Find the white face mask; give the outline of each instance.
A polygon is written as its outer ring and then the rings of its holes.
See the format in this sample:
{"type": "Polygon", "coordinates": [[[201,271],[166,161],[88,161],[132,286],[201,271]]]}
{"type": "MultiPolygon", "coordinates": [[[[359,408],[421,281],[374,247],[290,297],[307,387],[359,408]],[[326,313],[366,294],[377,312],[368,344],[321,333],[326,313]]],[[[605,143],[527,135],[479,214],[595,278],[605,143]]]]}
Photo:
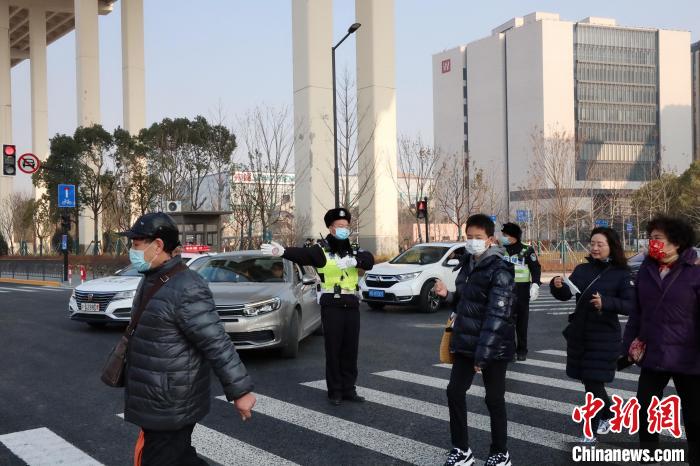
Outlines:
{"type": "Polygon", "coordinates": [[[478,256],[484,253],[487,249],[486,240],[480,239],[467,239],[465,247],[468,253],[478,256]]]}

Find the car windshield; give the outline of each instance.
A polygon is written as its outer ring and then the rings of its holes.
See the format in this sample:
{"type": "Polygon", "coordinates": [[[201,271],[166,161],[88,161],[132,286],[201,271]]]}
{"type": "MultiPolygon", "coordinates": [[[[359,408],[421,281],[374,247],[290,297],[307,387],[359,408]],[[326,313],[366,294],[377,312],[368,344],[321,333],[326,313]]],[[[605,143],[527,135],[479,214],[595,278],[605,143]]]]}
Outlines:
{"type": "Polygon", "coordinates": [[[116,275],[121,276],[141,276],[141,275],[136,269],[133,265],[130,265],[118,271],[117,271],[116,275]]]}
{"type": "Polygon", "coordinates": [[[284,267],[281,259],[274,257],[253,257],[241,255],[215,258],[207,261],[198,261],[190,267],[200,274],[203,278],[212,283],[238,283],[261,282],[284,282],[284,267]]]}
{"type": "Polygon", "coordinates": [[[409,249],[389,262],[392,264],[412,264],[423,265],[435,263],[441,259],[449,249],[448,247],[436,246],[418,246],[409,249]]]}

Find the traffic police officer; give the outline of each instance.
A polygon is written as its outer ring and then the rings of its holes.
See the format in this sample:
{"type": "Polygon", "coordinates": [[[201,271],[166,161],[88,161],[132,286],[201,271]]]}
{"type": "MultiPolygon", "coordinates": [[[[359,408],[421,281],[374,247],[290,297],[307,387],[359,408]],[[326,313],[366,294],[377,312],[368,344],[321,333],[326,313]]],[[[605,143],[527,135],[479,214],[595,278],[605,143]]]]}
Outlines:
{"type": "Polygon", "coordinates": [[[358,269],[369,270],[374,266],[374,258],[371,253],[353,247],[349,241],[351,214],[346,208],[336,208],[328,211],[323,219],[330,232],[324,240],[308,247],[299,247],[285,248],[274,242],[260,246],[263,254],[283,257],[302,266],[312,266],[316,268],[321,280],[318,290],[325,341],[326,365],[326,380],[330,404],[338,406],[343,400],[362,402],[364,398],[356,394],[357,364],[360,323],[358,288],[358,269]]]}
{"type": "Polygon", "coordinates": [[[521,228],[515,223],[505,223],[502,228],[501,242],[506,249],[504,259],[514,264],[515,268],[515,289],[516,297],[514,311],[516,318],[516,355],[518,361],[524,361],[528,352],[527,345],[527,335],[529,315],[529,302],[537,299],[539,295],[539,290],[541,283],[541,267],[536,254],[532,246],[521,242],[522,232],[521,228]]]}

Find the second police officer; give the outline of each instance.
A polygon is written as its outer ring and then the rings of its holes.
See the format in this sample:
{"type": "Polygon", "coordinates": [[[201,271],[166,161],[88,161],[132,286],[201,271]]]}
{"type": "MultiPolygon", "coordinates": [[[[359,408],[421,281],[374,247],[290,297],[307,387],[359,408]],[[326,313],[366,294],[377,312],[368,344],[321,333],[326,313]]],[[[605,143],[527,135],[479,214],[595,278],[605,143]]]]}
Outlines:
{"type": "Polygon", "coordinates": [[[529,244],[521,243],[522,229],[516,223],[505,223],[502,228],[501,242],[506,249],[504,259],[514,264],[515,268],[515,288],[516,298],[513,309],[516,319],[516,355],[518,361],[525,361],[528,351],[527,344],[527,337],[529,314],[529,303],[539,298],[539,290],[541,283],[541,267],[533,247],[529,244]]]}
{"type": "Polygon", "coordinates": [[[336,208],[328,211],[324,217],[324,221],[330,232],[324,241],[305,247],[294,247],[286,248],[274,242],[260,246],[263,254],[283,257],[302,266],[314,266],[322,279],[318,289],[325,342],[326,364],[326,380],[330,404],[338,406],[344,400],[361,402],[365,399],[357,394],[355,385],[358,373],[357,364],[360,324],[358,285],[359,276],[358,269],[369,270],[374,266],[374,258],[371,253],[352,246],[349,239],[351,214],[346,208],[336,208]]]}

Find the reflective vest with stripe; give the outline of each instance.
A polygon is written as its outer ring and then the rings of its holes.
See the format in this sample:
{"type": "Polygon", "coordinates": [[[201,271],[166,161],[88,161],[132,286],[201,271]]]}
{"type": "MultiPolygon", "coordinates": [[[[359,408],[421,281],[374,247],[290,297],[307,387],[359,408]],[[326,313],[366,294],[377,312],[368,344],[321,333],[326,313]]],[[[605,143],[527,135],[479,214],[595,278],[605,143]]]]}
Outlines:
{"type": "Polygon", "coordinates": [[[531,283],[531,276],[529,268],[526,263],[527,255],[530,245],[524,243],[522,250],[516,255],[509,256],[508,254],[504,255],[504,260],[513,263],[515,270],[515,283],[531,283]]]}
{"type": "Polygon", "coordinates": [[[336,259],[338,256],[331,254],[324,250],[326,261],[325,267],[316,269],[318,273],[323,275],[323,279],[321,285],[322,292],[333,292],[336,284],[340,285],[341,289],[347,291],[356,291],[358,288],[359,277],[357,268],[353,267],[351,268],[341,269],[337,266],[336,259]]]}

